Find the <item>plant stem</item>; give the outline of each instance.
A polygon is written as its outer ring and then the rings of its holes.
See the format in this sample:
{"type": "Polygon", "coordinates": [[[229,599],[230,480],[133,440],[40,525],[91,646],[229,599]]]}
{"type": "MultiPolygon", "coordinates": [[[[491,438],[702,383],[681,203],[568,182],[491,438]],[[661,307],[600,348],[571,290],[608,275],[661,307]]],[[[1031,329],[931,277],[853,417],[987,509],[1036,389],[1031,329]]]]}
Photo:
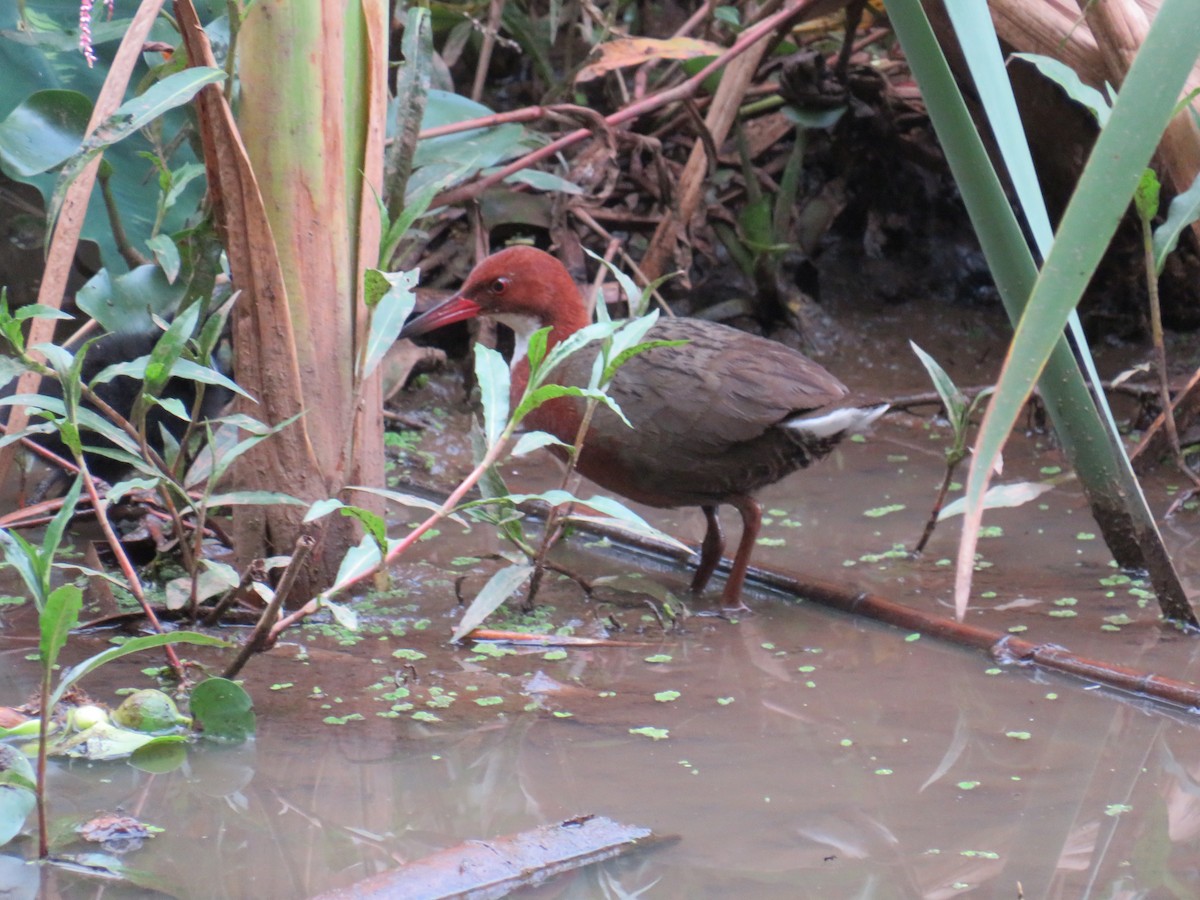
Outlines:
{"type": "MultiPolygon", "coordinates": [[[[155,631],[160,634],[166,633],[152,607],[147,601],[136,573],[107,517],[107,502],[98,493],[93,478],[81,459],[77,460],[87,493],[107,543],[116,557],[120,568],[127,581],[131,592],[139,603],[155,631]]],[[[181,682],[185,677],[185,671],[174,649],[168,644],[163,647],[169,664],[181,682]]]]}
{"type": "MultiPolygon", "coordinates": [[[[546,569],[546,557],[555,540],[558,528],[559,506],[552,506],[547,513],[542,540],[539,545],[536,557],[533,561],[534,569],[524,605],[526,613],[532,609],[536,594],[546,569]]],[[[560,488],[566,490],[569,482],[575,471],[598,401],[594,399],[589,399],[570,451],[560,488]]]]}
{"type": "Polygon", "coordinates": [[[227,679],[233,679],[256,652],[271,646],[275,630],[272,625],[278,617],[279,612],[295,584],[297,577],[317,542],[314,536],[306,534],[299,537],[295,545],[290,562],[282,577],[278,588],[267,607],[263,612],[251,635],[243,644],[236,659],[225,671],[222,676],[227,679]]]}
{"type": "Polygon", "coordinates": [[[1146,270],[1152,341],[1154,349],[1160,399],[1166,431],[1172,452],[1178,468],[1187,475],[1196,487],[1200,488],[1200,477],[1187,465],[1181,449],[1170,392],[1169,378],[1161,313],[1156,262],[1154,253],[1152,223],[1142,215],[1143,246],[1146,270]]]}
{"type": "Polygon", "coordinates": [[[380,562],[369,570],[355,575],[335,584],[294,612],[278,621],[272,628],[266,640],[268,646],[274,643],[282,632],[295,623],[316,612],[320,607],[322,599],[330,597],[373,575],[382,568],[392,563],[412,546],[423,534],[452,513],[466,494],[503,455],[517,423],[510,423],[501,436],[476,466],[446,499],[440,507],[392,548],[380,562]]]}

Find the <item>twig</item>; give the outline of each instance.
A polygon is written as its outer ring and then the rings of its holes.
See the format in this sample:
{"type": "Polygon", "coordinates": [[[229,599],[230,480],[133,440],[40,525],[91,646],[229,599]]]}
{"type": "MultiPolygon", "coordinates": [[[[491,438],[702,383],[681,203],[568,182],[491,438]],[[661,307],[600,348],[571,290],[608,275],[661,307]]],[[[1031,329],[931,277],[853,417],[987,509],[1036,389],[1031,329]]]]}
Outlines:
{"type": "MultiPolygon", "coordinates": [[[[1190,710],[1200,709],[1200,687],[1194,684],[1080,656],[1058,645],[1025,641],[1008,633],[970,625],[910,608],[880,596],[822,580],[789,575],[752,566],[747,573],[747,580],[763,587],[853,614],[865,616],[897,627],[989,653],[999,661],[1033,665],[1190,710]]],[[[648,537],[634,537],[627,532],[590,523],[577,523],[576,528],[585,533],[606,538],[620,547],[659,561],[684,562],[688,555],[674,547],[648,537]]],[[[717,568],[727,573],[730,566],[728,560],[721,560],[717,568]]]]}
{"type": "Polygon", "coordinates": [[[256,652],[269,647],[274,643],[275,630],[273,626],[283,605],[316,542],[313,536],[304,534],[297,539],[291,559],[274,596],[260,617],[252,633],[242,646],[237,656],[223,674],[225,679],[233,679],[256,652]]]}
{"type": "Polygon", "coordinates": [[[504,7],[505,0],[490,0],[488,20],[484,30],[471,96],[472,101],[479,102],[482,97],[504,7]]]}
{"type": "MultiPolygon", "coordinates": [[[[680,84],[635,102],[605,118],[610,127],[614,127],[670,104],[692,96],[702,85],[705,79],[745,52],[774,30],[786,27],[806,13],[815,0],[802,0],[802,2],[784,9],[743,32],[734,44],[695,75],[680,84]]],[[[522,157],[492,173],[466,185],[450,189],[438,195],[433,202],[433,206],[455,205],[476,198],[489,188],[510,176],[554,155],[588,137],[592,131],[581,128],[567,134],[522,157]]]]}
{"type": "MultiPolygon", "coordinates": [[[[84,481],[84,485],[107,543],[114,554],[131,592],[140,605],[156,633],[165,634],[164,630],[152,607],[146,599],[136,572],[123,548],[108,519],[106,511],[108,503],[98,493],[94,480],[85,466],[80,466],[80,473],[84,481]]],[[[172,646],[168,644],[163,648],[169,664],[182,682],[186,677],[186,673],[172,646]]]]}

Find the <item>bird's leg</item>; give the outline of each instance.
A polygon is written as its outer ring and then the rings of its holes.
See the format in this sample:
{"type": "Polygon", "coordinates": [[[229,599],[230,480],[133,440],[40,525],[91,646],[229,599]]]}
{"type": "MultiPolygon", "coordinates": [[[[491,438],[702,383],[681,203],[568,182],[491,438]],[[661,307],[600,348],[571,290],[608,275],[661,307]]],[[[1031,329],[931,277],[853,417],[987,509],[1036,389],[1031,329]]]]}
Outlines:
{"type": "Polygon", "coordinates": [[[691,593],[701,594],[712,575],[724,551],[725,539],[718,517],[718,507],[714,505],[702,506],[707,524],[706,533],[701,546],[701,558],[691,586],[691,593]]]}
{"type": "Polygon", "coordinates": [[[730,503],[739,511],[743,524],[742,536],[725,587],[722,597],[723,612],[727,612],[749,609],[741,601],[741,592],[749,563],[761,526],[762,512],[759,503],[750,496],[741,496],[730,499],[730,503]]]}

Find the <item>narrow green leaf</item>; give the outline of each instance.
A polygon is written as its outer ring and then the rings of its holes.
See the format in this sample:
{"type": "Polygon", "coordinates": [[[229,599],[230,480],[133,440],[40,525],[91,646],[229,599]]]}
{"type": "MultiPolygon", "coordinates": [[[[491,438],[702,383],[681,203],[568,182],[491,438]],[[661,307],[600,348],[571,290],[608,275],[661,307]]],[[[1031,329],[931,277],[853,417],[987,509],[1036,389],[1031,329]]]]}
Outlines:
{"type": "Polygon", "coordinates": [[[949,420],[957,433],[966,425],[963,419],[967,406],[967,400],[937,361],[910,339],[910,346],[926,370],[942,402],[949,420]]]}
{"type": "Polygon", "coordinates": [[[510,455],[514,457],[522,457],[544,447],[553,446],[569,446],[552,435],[542,431],[534,431],[522,434],[511,450],[510,455]]]}
{"type": "Polygon", "coordinates": [[[147,240],[147,246],[153,254],[169,283],[173,284],[178,276],[181,268],[181,258],[178,248],[169,235],[161,233],[147,240]]]}
{"type": "Polygon", "coordinates": [[[1081,80],[1076,72],[1064,63],[1051,57],[1032,53],[1013,53],[1012,57],[1030,62],[1045,76],[1060,86],[1071,99],[1087,108],[1095,117],[1101,128],[1105,126],[1111,113],[1111,107],[1104,95],[1081,80]]]}
{"type": "Polygon", "coordinates": [[[484,587],[470,604],[452,633],[451,642],[458,643],[468,634],[476,628],[527,581],[533,572],[533,565],[515,565],[506,567],[494,573],[484,587]]]}
{"type": "Polygon", "coordinates": [[[41,663],[44,668],[49,669],[56,665],[58,655],[68,638],[70,631],[78,625],[80,612],[82,608],[82,591],[74,584],[64,584],[53,590],[48,596],[45,608],[39,617],[39,628],[40,632],[39,653],[41,663]]]}
{"type": "Polygon", "coordinates": [[[114,660],[135,653],[171,644],[190,644],[214,647],[231,647],[230,643],[219,638],[195,632],[181,631],[165,634],[158,634],[133,638],[119,646],[108,649],[87,659],[63,672],[58,686],[52,695],[49,704],[51,708],[59,702],[67,690],[85,676],[96,669],[114,660]]]}
{"type": "Polygon", "coordinates": [[[480,390],[484,421],[484,434],[488,447],[495,446],[502,438],[508,423],[510,408],[510,377],[509,370],[500,353],[477,342],[474,344],[476,380],[480,390]]]}
{"type": "Polygon", "coordinates": [[[256,506],[283,505],[294,506],[305,506],[305,501],[291,495],[281,492],[262,490],[245,490],[211,494],[207,499],[207,505],[211,507],[256,506]]]}
{"type": "Polygon", "coordinates": [[[1166,221],[1155,230],[1153,240],[1156,273],[1161,274],[1167,257],[1176,248],[1181,232],[1200,218],[1200,173],[1188,189],[1174,198],[1169,205],[1166,221]]]}
{"type": "Polygon", "coordinates": [[[1200,50],[1200,32],[1194,27],[1197,10],[1194,0],[1164,0],[1122,87],[1107,127],[1102,131],[1060,225],[1059,230],[1016,331],[1005,364],[979,434],[967,486],[968,507],[957,567],[956,607],[961,617],[965,610],[976,545],[977,529],[990,473],[1006,439],[1108,243],[1167,122],[1185,78],[1200,50]]]}
{"type": "Polygon", "coordinates": [[[382,361],[386,353],[395,342],[405,322],[411,314],[416,300],[414,290],[419,278],[419,268],[405,272],[389,273],[373,269],[365,272],[367,301],[372,307],[369,332],[360,368],[359,380],[364,380],[371,375],[382,361]]]}

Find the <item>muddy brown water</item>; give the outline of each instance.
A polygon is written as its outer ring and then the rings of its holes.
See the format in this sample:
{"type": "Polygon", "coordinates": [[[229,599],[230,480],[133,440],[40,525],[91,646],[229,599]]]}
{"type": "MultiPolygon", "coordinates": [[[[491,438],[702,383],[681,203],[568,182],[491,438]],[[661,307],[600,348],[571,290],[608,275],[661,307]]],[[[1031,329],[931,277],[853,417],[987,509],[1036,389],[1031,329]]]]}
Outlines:
{"type": "MultiPolygon", "coordinates": [[[[754,612],[735,623],[697,616],[667,635],[642,602],[588,605],[569,581],[551,578],[543,597],[550,623],[590,635],[615,620],[633,646],[521,650],[447,646],[458,613],[455,579],[470,596],[494,565],[471,560],[500,547],[481,526],[466,535],[450,524],[397,571],[393,594],[358,600],[364,628],[354,636],[314,621],[243,673],[260,718],[257,739],[239,748],[194,747],[183,769],[152,775],[123,763],[56,762],[50,774],[50,804],[57,828],[120,809],[164,830],[126,860],[162,891],[181,897],[307,897],[465,841],[489,839],[586,812],[680,837],[675,845],[564,876],[527,896],[713,898],[1175,897],[1200,897],[1200,717],[1076,680],[998,663],[979,653],[777,595],[748,593],[754,612]]],[[[1046,434],[1018,436],[1006,453],[1005,479],[1058,479],[1056,489],[1022,508],[988,513],[970,622],[1177,678],[1200,681],[1200,643],[1161,625],[1145,586],[1114,569],[1075,483],[1054,470],[1065,465],[1046,434]]],[[[946,431],[911,417],[886,420],[867,444],[845,446],[824,463],[763,493],[767,519],[755,564],[844,582],[947,616],[957,525],[944,523],[921,561],[890,553],[916,540],[939,478],[946,431]]],[[[0,703],[18,703],[34,690],[36,644],[27,607],[0,606],[0,703]]],[[[633,563],[576,537],[558,561],[591,576],[632,572],[681,592],[690,572],[633,563]]],[[[898,351],[844,376],[892,394],[925,388],[925,382],[898,351]]],[[[1196,513],[1185,513],[1163,526],[1193,596],[1200,594],[1196,513]]],[[[115,703],[114,689],[148,684],[140,669],[157,661],[145,655],[99,671],[84,681],[92,696],[115,703]]],[[[2,850],[0,880],[16,896],[37,896],[38,871],[18,862],[29,841],[2,850]]],[[[698,511],[654,515],[666,531],[695,542],[704,528],[698,511]]],[[[554,483],[551,465],[534,459],[513,470],[513,486],[554,483]]],[[[53,885],[62,897],[97,897],[96,883],[58,872],[53,885]]],[[[444,476],[450,431],[425,437],[435,473],[444,476]]],[[[107,647],[108,633],[73,639],[66,663],[107,647]]],[[[980,362],[950,337],[941,349],[953,368],[957,348],[969,378],[980,362]]],[[[1156,509],[1168,504],[1172,485],[1160,479],[1147,485],[1156,509]]],[[[104,897],[151,896],[146,890],[107,886],[104,897]]],[[[719,584],[693,608],[717,605],[719,584]]],[[[220,655],[188,654],[216,665],[220,655]]]]}

